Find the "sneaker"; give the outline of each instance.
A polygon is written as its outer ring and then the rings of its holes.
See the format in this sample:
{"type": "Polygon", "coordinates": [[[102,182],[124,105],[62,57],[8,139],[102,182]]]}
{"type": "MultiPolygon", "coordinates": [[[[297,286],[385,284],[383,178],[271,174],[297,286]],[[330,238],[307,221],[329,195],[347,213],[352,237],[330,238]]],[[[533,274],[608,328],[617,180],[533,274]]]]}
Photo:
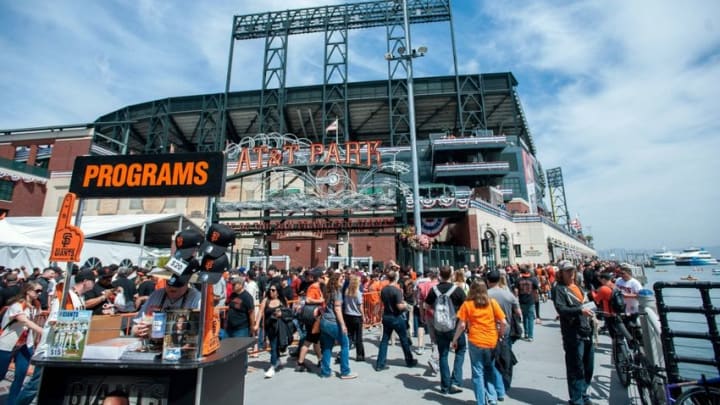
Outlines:
{"type": "Polygon", "coordinates": [[[419,356],[423,355],[423,351],[424,352],[422,347],[417,347],[413,350],[415,354],[419,356]]]}
{"type": "Polygon", "coordinates": [[[463,392],[461,391],[463,390],[455,386],[451,386],[448,391],[449,394],[455,394],[463,392]]]}
{"type": "Polygon", "coordinates": [[[293,370],[296,372],[305,372],[307,371],[307,367],[303,364],[299,365],[293,370]]]}
{"type": "Polygon", "coordinates": [[[355,379],[359,376],[355,373],[348,373],[350,374],[342,375],[341,375],[340,379],[345,380],[355,379]]]}
{"type": "Polygon", "coordinates": [[[418,360],[416,359],[411,359],[410,361],[406,363],[407,367],[411,367],[410,368],[414,367],[418,364],[418,360]]]}
{"type": "Polygon", "coordinates": [[[275,374],[275,368],[271,366],[264,374],[265,378],[272,378],[275,374]]]}
{"type": "Polygon", "coordinates": [[[373,369],[375,369],[375,371],[379,372],[384,370],[388,370],[389,368],[389,366],[377,367],[377,366],[373,369]]]}
{"type": "Polygon", "coordinates": [[[528,337],[527,340],[529,342],[533,342],[534,339],[532,337],[528,337]]]}

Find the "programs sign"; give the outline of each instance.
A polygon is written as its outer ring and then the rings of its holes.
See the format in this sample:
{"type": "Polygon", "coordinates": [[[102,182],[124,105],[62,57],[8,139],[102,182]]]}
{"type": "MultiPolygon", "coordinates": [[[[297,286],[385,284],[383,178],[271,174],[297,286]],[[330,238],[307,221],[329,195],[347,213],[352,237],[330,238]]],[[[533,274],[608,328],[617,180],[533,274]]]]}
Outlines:
{"type": "Polygon", "coordinates": [[[69,190],[82,198],[110,198],[188,196],[210,196],[222,194],[225,181],[225,170],[224,157],[221,152],[211,152],[207,153],[189,153],[142,155],[98,156],[83,156],[76,158],[69,190]]]}

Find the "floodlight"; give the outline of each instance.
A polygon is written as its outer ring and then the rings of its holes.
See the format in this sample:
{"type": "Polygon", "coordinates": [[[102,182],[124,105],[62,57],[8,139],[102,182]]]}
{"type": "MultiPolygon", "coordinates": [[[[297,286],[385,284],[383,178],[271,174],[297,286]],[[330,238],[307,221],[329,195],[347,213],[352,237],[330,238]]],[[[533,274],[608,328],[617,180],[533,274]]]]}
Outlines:
{"type": "Polygon", "coordinates": [[[421,54],[419,55],[425,55],[423,54],[427,53],[428,49],[426,46],[419,46],[421,47],[417,48],[417,52],[421,54]]]}
{"type": "Polygon", "coordinates": [[[406,50],[406,48],[402,46],[401,46],[397,48],[397,52],[401,55],[405,54],[406,50]]]}
{"type": "Polygon", "coordinates": [[[393,59],[393,55],[389,52],[385,54],[384,57],[386,60],[391,61],[393,59]]]}

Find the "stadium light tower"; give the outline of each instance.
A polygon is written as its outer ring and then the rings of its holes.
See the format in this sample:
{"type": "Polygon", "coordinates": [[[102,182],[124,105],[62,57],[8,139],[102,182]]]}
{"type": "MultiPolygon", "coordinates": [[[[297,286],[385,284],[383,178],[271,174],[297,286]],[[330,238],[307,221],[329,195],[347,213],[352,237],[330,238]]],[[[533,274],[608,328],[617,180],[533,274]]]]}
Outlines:
{"type": "MultiPolygon", "coordinates": [[[[406,42],[406,47],[397,47],[397,57],[390,52],[385,54],[385,59],[389,62],[395,60],[402,60],[406,62],[409,122],[409,131],[411,147],[412,181],[413,207],[413,215],[415,227],[415,232],[417,236],[422,235],[421,211],[419,191],[419,171],[415,117],[414,95],[412,61],[415,57],[422,57],[428,51],[427,47],[422,46],[416,49],[412,49],[409,25],[407,0],[402,0],[403,15],[403,19],[406,42]]],[[[415,270],[420,274],[424,273],[423,255],[421,251],[415,250],[415,270]]]]}

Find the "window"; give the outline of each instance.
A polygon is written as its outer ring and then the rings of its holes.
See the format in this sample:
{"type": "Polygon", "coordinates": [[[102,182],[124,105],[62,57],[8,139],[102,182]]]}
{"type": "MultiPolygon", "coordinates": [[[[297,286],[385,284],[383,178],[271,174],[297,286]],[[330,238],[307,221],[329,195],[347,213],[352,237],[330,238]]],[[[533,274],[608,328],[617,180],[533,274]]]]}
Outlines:
{"type": "Polygon", "coordinates": [[[176,209],[177,203],[177,202],[176,198],[168,198],[165,200],[165,204],[164,208],[167,210],[172,209],[176,209]]]}
{"type": "Polygon", "coordinates": [[[521,252],[521,246],[520,244],[517,244],[513,245],[515,256],[516,258],[522,257],[521,252]]]}
{"type": "Polygon", "coordinates": [[[129,209],[140,210],[143,208],[142,205],[142,200],[140,199],[131,199],[129,203],[129,209]]]}
{"type": "Polygon", "coordinates": [[[0,200],[11,201],[12,201],[13,192],[14,188],[14,182],[7,180],[0,180],[0,200]]]}

